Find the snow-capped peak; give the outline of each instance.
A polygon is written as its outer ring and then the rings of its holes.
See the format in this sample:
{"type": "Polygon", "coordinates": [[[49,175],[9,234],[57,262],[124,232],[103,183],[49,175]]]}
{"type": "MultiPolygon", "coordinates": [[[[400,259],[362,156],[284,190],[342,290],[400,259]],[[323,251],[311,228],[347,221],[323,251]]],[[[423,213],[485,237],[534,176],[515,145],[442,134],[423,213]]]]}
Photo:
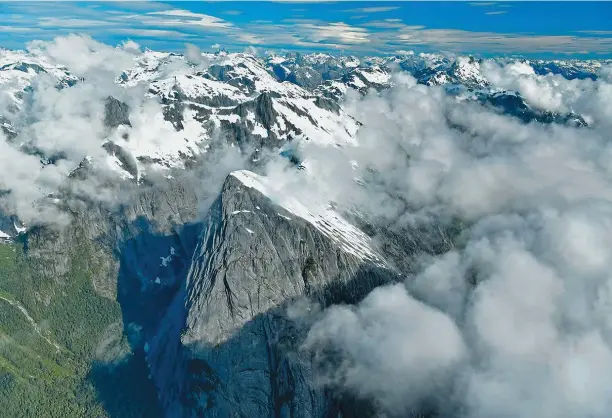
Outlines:
{"type": "Polygon", "coordinates": [[[297,217],[313,225],[316,229],[335,242],[345,252],[363,260],[368,260],[377,264],[384,265],[384,261],[373,248],[370,238],[364,233],[350,223],[327,204],[320,202],[313,202],[310,197],[301,196],[298,190],[289,190],[285,187],[281,187],[268,178],[246,170],[233,171],[230,175],[238,180],[246,187],[255,189],[292,215],[287,218],[297,217]]]}

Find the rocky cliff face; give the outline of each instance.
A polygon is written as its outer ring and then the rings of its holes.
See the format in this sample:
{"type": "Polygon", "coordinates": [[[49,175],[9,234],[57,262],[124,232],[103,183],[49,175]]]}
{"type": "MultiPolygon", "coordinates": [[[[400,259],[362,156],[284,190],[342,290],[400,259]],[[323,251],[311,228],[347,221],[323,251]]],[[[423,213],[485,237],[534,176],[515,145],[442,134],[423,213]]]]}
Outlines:
{"type": "Polygon", "coordinates": [[[297,216],[293,210],[277,205],[249,182],[258,176],[240,171],[229,176],[207,217],[196,247],[184,286],[178,291],[149,346],[148,363],[167,416],[180,417],[202,416],[221,417],[289,416],[300,417],[324,417],[339,411],[333,395],[313,383],[310,361],[299,349],[305,331],[300,321],[288,313],[287,307],[298,301],[326,305],[339,302],[356,302],[376,286],[393,280],[395,276],[369,246],[366,235],[353,237],[343,227],[322,229],[322,225],[297,216]],[[355,249],[347,245],[351,237],[355,249]]]}

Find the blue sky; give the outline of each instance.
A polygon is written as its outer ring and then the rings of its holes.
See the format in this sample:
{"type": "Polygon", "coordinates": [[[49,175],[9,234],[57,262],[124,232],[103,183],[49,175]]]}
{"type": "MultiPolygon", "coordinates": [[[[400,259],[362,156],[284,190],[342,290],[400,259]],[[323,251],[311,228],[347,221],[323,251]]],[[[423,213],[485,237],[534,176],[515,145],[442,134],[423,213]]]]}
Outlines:
{"type": "Polygon", "coordinates": [[[61,34],[82,33],[109,44],[117,44],[129,39],[152,49],[183,51],[186,42],[195,44],[205,51],[221,47],[234,51],[246,48],[279,52],[290,50],[327,52],[332,51],[355,54],[384,54],[412,50],[418,52],[443,51],[484,55],[518,55],[547,57],[612,58],[612,2],[459,2],[420,2],[348,1],[330,2],[308,1],[248,2],[231,1],[219,2],[34,2],[30,1],[12,2],[0,1],[0,47],[22,48],[33,39],[49,39],[61,34]]]}

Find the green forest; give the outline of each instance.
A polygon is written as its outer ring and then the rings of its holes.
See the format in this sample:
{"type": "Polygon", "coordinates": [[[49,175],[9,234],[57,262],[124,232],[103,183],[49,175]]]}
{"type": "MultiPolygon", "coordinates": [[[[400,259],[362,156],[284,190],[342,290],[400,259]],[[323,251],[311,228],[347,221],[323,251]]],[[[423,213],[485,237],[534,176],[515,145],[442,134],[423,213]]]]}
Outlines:
{"type": "Polygon", "coordinates": [[[59,277],[48,278],[49,274],[41,274],[48,266],[43,265],[35,258],[29,257],[21,243],[0,243],[0,415],[13,418],[131,417],[153,417],[159,415],[155,407],[155,393],[150,382],[134,382],[147,376],[144,359],[134,356],[122,332],[121,311],[118,302],[96,294],[92,278],[101,271],[100,261],[96,260],[91,241],[82,238],[69,249],[66,272],[59,277]],[[112,339],[112,347],[108,346],[108,339],[112,339]]]}

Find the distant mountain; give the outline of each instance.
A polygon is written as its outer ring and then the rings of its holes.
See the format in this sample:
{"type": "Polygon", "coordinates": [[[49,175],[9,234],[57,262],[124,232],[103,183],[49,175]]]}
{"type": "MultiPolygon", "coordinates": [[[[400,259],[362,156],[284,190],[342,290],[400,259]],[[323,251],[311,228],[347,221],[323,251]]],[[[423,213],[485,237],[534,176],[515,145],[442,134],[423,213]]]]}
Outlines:
{"type": "MultiPolygon", "coordinates": [[[[356,123],[343,114],[341,103],[348,90],[354,90],[364,95],[370,89],[379,90],[389,88],[393,83],[392,74],[397,71],[406,72],[415,77],[418,83],[430,86],[444,86],[451,92],[466,91],[468,99],[474,90],[481,102],[499,107],[527,122],[532,120],[560,123],[574,118],[570,115],[539,116],[514,92],[508,92],[508,99],[499,99],[506,94],[495,89],[482,73],[479,60],[472,57],[451,57],[429,54],[382,57],[364,57],[290,53],[285,56],[272,55],[260,58],[244,54],[203,54],[204,67],[192,64],[191,71],[172,72],[174,62],[184,62],[183,55],[145,50],[116,81],[120,86],[133,87],[139,85],[147,85],[147,96],[161,103],[163,119],[148,122],[167,132],[168,137],[164,144],[151,144],[134,133],[125,110],[115,101],[107,103],[107,124],[118,129],[107,138],[114,144],[106,147],[110,155],[107,162],[129,178],[138,178],[147,166],[176,167],[204,152],[214,130],[218,128],[229,141],[243,148],[247,146],[257,150],[265,148],[278,148],[295,139],[336,142],[350,141],[356,129],[356,123]],[[128,154],[135,162],[124,168],[128,154]],[[120,117],[117,113],[119,109],[126,114],[120,117]]],[[[2,131],[10,138],[19,133],[10,115],[22,108],[32,82],[40,74],[51,76],[60,89],[88,80],[80,80],[63,67],[52,63],[46,58],[21,51],[1,50],[0,55],[0,85],[10,104],[0,117],[2,131]]],[[[596,79],[602,61],[527,61],[537,74],[559,74],[567,78],[596,79]]]]}

